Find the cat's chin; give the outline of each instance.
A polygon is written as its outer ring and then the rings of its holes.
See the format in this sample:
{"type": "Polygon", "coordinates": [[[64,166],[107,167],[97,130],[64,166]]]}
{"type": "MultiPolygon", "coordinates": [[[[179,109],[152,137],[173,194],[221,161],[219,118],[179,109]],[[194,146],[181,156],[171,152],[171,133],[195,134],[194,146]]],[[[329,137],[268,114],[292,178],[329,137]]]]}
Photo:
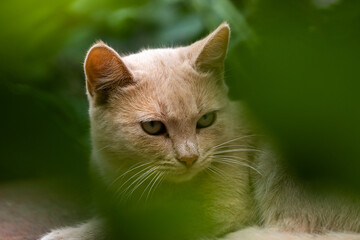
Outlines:
{"type": "Polygon", "coordinates": [[[191,181],[189,180],[193,179],[194,176],[188,175],[182,175],[180,176],[170,176],[166,178],[167,181],[172,182],[180,182],[191,181]]]}
{"type": "Polygon", "coordinates": [[[184,182],[189,181],[196,177],[199,173],[199,171],[194,170],[190,170],[185,172],[184,172],[180,174],[168,174],[165,178],[167,181],[172,182],[184,182]]]}

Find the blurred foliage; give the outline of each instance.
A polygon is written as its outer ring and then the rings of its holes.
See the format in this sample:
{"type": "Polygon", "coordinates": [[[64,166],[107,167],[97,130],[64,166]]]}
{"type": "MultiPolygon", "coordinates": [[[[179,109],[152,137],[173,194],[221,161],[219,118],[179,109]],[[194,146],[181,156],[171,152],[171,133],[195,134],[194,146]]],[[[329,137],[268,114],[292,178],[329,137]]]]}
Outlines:
{"type": "Polygon", "coordinates": [[[230,74],[237,79],[241,79],[236,85],[256,115],[276,138],[284,151],[287,163],[299,177],[321,187],[334,186],[353,189],[359,193],[360,176],[357,172],[360,168],[360,153],[359,149],[360,131],[360,81],[360,71],[358,57],[360,50],[360,1],[325,1],[315,0],[313,1],[259,1],[255,12],[248,20],[249,24],[256,31],[258,44],[252,49],[240,45],[232,51],[239,54],[235,58],[230,58],[230,64],[236,64],[230,74]],[[241,67],[242,71],[237,71],[235,66],[241,67]]]}
{"type": "Polygon", "coordinates": [[[245,99],[256,117],[269,132],[273,134],[284,151],[288,164],[299,177],[310,181],[345,186],[358,191],[360,162],[359,142],[360,138],[360,119],[359,70],[358,66],[360,10],[358,1],[317,0],[298,1],[260,0],[192,0],[188,1],[172,0],[139,1],[123,0],[64,0],[60,1],[30,0],[5,0],[0,2],[0,60],[2,113],[0,142],[1,146],[0,177],[4,179],[85,172],[89,152],[88,121],[82,64],[86,51],[97,40],[103,40],[123,54],[135,52],[144,47],[153,47],[185,45],[205,35],[223,21],[229,21],[232,31],[231,44],[227,60],[226,77],[231,90],[231,98],[245,99]]]}

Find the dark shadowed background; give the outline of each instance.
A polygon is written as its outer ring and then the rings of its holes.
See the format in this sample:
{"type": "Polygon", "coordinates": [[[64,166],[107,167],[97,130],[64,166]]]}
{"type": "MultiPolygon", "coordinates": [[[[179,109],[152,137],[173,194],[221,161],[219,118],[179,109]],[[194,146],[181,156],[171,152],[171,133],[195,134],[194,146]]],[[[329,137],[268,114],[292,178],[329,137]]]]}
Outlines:
{"type": "Polygon", "coordinates": [[[86,173],[90,144],[88,132],[89,128],[82,63],[87,50],[97,40],[103,40],[122,54],[137,52],[140,48],[185,45],[207,34],[223,21],[228,21],[232,30],[231,44],[226,62],[226,80],[231,89],[230,94],[232,98],[246,100],[254,115],[276,139],[286,156],[286,163],[295,175],[315,186],[341,188],[360,194],[360,69],[359,65],[360,45],[360,1],[320,0],[277,1],[273,0],[193,0],[189,1],[169,0],[142,1],[92,0],[30,0],[2,0],[0,4],[0,106],[0,181],[52,176],[77,176],[86,173]]]}

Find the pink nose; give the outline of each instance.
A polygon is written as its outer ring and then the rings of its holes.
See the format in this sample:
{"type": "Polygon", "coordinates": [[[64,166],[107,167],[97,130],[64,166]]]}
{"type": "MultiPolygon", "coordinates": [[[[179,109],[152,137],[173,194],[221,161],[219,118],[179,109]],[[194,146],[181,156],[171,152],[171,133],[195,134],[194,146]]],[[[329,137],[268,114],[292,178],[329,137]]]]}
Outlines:
{"type": "Polygon", "coordinates": [[[184,163],[182,164],[186,165],[187,168],[191,167],[198,158],[198,155],[194,155],[192,156],[182,157],[178,159],[181,162],[179,163],[184,163]]]}

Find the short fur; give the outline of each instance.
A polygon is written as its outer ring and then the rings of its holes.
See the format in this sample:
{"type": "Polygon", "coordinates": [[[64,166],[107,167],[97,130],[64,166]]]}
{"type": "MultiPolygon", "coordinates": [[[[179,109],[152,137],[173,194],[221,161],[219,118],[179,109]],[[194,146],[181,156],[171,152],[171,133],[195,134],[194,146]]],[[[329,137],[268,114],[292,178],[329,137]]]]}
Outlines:
{"type": "MultiPolygon", "coordinates": [[[[156,197],[167,191],[166,186],[171,186],[174,195],[180,198],[185,185],[187,193],[192,197],[200,196],[201,201],[193,204],[204,209],[203,221],[208,221],[209,227],[192,236],[184,235],[182,239],[217,238],[228,239],[360,239],[360,211],[358,203],[331,194],[323,195],[315,194],[290,177],[280,166],[279,161],[280,157],[266,139],[258,136],[247,119],[246,109],[241,103],[230,101],[227,97],[227,89],[223,77],[224,64],[230,33],[230,27],[225,22],[207,37],[189,46],[184,47],[146,50],[127,56],[119,56],[112,48],[101,42],[97,43],[89,50],[85,62],[85,70],[87,82],[87,91],[90,104],[91,133],[93,147],[91,164],[103,185],[110,190],[110,197],[129,207],[133,201],[143,198],[143,194],[156,197]],[[140,123],[147,121],[160,121],[165,124],[167,133],[154,136],[144,132],[140,123]],[[197,129],[195,124],[205,114],[214,111],[218,114],[213,125],[207,128],[197,129]],[[190,156],[196,156],[197,160],[191,167],[187,167],[178,160],[190,156]],[[151,195],[151,190],[163,179],[156,192],[151,195]],[[148,173],[141,178],[141,171],[148,173]]],[[[105,235],[103,218],[99,217],[77,227],[56,230],[41,238],[44,240],[69,238],[82,239],[102,239],[105,235]]],[[[176,200],[170,198],[168,205],[176,208],[176,200]]],[[[138,231],[142,232],[142,226],[138,225],[138,231]]],[[[175,239],[170,236],[163,239],[175,239]]]]}

